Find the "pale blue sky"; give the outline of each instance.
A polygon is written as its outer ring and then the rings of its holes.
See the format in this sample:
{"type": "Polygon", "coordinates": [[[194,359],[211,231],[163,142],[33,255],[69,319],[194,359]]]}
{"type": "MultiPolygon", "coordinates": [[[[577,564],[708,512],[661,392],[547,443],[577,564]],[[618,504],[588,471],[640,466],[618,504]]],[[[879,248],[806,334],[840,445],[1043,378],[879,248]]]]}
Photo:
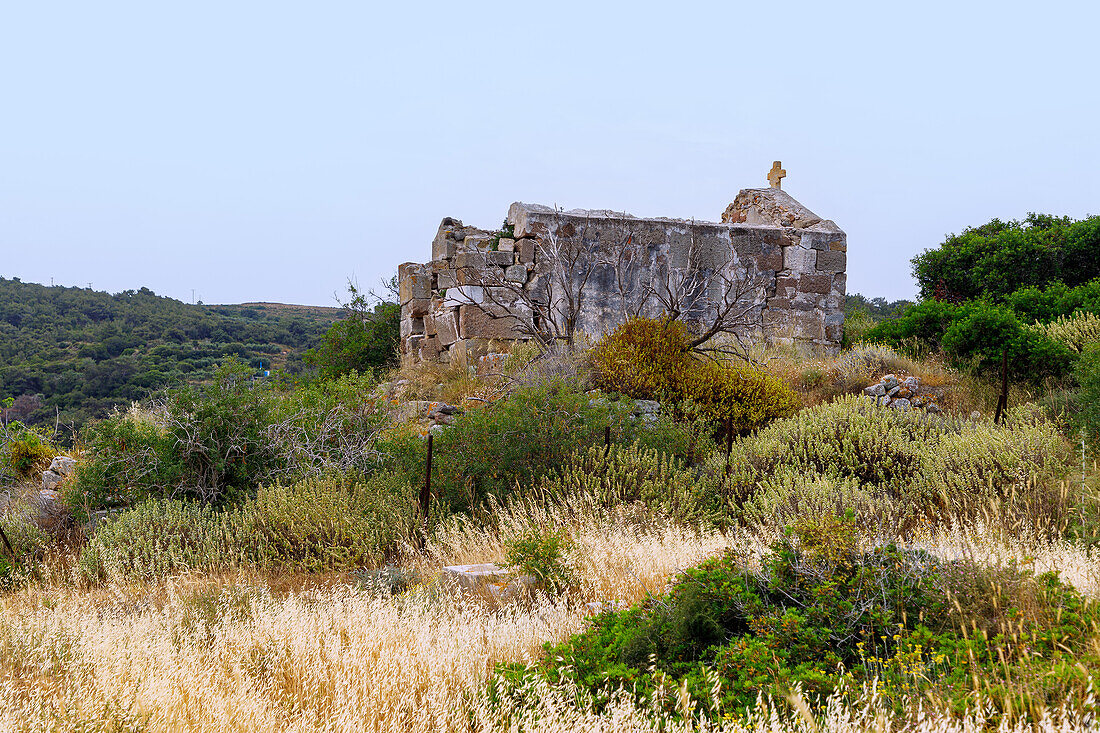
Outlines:
{"type": "Polygon", "coordinates": [[[405,260],[428,260],[432,235],[444,215],[485,227],[498,226],[512,200],[715,220],[740,188],[762,186],[772,160],[781,158],[788,173],[783,188],[849,233],[849,291],[895,299],[915,294],[908,259],[966,226],[1038,211],[1079,217],[1100,212],[1100,11],[1096,2],[748,3],[233,2],[43,2],[0,2],[0,276],[117,291],[144,286],[189,302],[193,288],[206,303],[264,300],[328,305],[350,275],[370,286],[405,260]]]}

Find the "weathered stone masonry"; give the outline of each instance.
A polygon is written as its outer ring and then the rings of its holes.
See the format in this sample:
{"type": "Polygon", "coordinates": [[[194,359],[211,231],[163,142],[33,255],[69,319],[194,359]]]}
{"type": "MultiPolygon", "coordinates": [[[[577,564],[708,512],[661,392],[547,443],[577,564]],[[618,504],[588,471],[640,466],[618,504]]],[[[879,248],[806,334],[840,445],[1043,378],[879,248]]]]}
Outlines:
{"type": "MultiPolygon", "coordinates": [[[[513,294],[519,289],[536,299],[552,276],[554,244],[574,236],[607,256],[589,272],[576,327],[595,339],[622,323],[631,312],[657,316],[661,309],[649,286],[662,279],[674,281],[686,272],[752,271],[761,287],[752,312],[757,337],[772,343],[795,344],[807,350],[835,351],[841,339],[846,278],[846,234],[832,222],[818,217],[778,187],[742,190],[717,223],[661,218],[644,219],[609,211],[558,211],[544,206],[514,203],[505,221],[515,229],[512,236],[482,230],[445,217],[432,244],[432,261],[426,264],[406,263],[399,267],[401,314],[401,347],[405,359],[468,363],[490,350],[491,342],[525,338],[508,309],[500,307],[502,288],[487,288],[487,283],[507,284],[513,294]],[[645,296],[648,302],[630,301],[645,296]]],[[[721,296],[712,282],[699,290],[692,306],[693,316],[704,322],[721,296]]]]}

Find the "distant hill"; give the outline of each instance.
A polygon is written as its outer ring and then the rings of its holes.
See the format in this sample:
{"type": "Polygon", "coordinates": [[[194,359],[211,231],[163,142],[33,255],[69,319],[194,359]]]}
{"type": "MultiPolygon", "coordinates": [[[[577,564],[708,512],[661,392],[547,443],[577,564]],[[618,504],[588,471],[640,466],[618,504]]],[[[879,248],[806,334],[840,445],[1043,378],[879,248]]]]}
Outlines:
{"type": "Polygon", "coordinates": [[[344,311],[339,308],[263,303],[232,305],[192,305],[157,295],[147,288],[112,294],[80,288],[41,285],[0,277],[0,400],[15,398],[4,417],[28,422],[79,426],[108,412],[113,406],[126,405],[161,387],[208,378],[217,364],[231,354],[258,369],[283,369],[294,374],[302,369],[301,354],[313,346],[344,311]]]}

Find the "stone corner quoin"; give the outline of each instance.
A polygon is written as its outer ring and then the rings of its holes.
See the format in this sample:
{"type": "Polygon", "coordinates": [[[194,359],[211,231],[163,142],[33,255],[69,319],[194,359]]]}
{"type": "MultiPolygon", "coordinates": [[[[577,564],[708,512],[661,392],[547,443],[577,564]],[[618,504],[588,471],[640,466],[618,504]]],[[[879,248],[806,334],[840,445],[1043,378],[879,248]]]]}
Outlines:
{"type": "Polygon", "coordinates": [[[741,274],[754,285],[743,304],[751,340],[795,346],[807,352],[834,352],[839,348],[844,320],[847,245],[845,233],[831,221],[819,217],[779,187],[741,190],[716,223],[672,218],[642,218],[607,210],[558,210],[541,204],[512,203],[505,220],[512,230],[494,232],[468,226],[450,216],[443,219],[431,246],[431,262],[401,264],[398,269],[402,358],[407,361],[435,361],[471,364],[505,342],[531,339],[531,324],[538,324],[537,311],[560,314],[568,311],[567,292],[574,289],[575,328],[596,340],[635,314],[657,317],[665,308],[656,293],[674,285],[684,292],[684,320],[706,324],[730,292],[729,282],[741,274]]]}

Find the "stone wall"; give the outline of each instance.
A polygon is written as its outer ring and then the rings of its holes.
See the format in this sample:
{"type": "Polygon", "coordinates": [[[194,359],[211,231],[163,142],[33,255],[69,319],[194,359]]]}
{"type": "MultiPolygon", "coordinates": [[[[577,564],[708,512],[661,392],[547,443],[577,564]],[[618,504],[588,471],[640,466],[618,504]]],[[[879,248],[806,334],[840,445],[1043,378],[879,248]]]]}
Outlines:
{"type": "Polygon", "coordinates": [[[609,211],[558,211],[544,206],[516,203],[509,208],[505,231],[492,232],[464,225],[459,220],[444,218],[432,245],[432,261],[426,264],[406,263],[399,267],[402,351],[406,359],[467,363],[495,348],[491,342],[530,338],[536,329],[546,330],[545,313],[562,320],[574,313],[576,329],[596,339],[633,315],[659,316],[672,293],[678,291],[686,320],[699,327],[715,317],[726,299],[739,296],[738,307],[747,314],[754,337],[773,343],[797,344],[807,350],[832,351],[839,346],[844,316],[846,236],[833,222],[818,217],[779,188],[743,189],[716,223],[663,218],[646,219],[609,211]],[[753,286],[734,293],[734,281],[753,286]]]}

